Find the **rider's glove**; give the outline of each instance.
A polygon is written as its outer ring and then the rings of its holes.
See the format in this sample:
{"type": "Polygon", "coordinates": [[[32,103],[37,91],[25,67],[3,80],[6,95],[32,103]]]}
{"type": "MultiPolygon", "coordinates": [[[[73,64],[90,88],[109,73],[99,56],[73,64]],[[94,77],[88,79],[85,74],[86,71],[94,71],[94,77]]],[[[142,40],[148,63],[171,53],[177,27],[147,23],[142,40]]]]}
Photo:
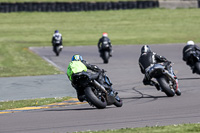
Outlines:
{"type": "Polygon", "coordinates": [[[166,64],[168,67],[171,63],[171,61],[168,61],[168,60],[163,63],[166,64]]]}

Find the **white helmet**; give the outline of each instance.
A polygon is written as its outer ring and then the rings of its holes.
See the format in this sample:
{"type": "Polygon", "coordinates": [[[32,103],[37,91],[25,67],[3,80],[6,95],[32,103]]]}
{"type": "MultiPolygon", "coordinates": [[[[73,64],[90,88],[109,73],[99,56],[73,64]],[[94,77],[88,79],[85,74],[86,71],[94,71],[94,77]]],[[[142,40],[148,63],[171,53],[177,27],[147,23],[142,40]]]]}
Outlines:
{"type": "Polygon", "coordinates": [[[191,40],[187,42],[187,45],[194,45],[194,41],[191,40]]]}
{"type": "Polygon", "coordinates": [[[104,37],[108,37],[108,35],[105,31],[102,35],[104,37]]]}

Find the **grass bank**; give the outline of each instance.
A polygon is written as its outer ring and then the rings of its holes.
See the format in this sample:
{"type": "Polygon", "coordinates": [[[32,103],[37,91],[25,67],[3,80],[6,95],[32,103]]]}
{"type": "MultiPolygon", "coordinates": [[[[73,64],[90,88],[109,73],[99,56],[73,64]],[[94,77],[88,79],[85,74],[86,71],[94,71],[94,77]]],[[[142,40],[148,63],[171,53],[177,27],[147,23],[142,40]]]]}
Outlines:
{"type": "Polygon", "coordinates": [[[4,110],[18,108],[26,107],[37,106],[45,105],[54,103],[61,102],[67,100],[68,100],[72,97],[60,97],[56,98],[44,98],[32,99],[22,100],[10,101],[6,101],[0,102],[0,110],[4,110]]]}
{"type": "Polygon", "coordinates": [[[199,133],[200,131],[200,124],[181,124],[177,125],[163,126],[146,127],[142,128],[130,128],[115,130],[98,131],[94,131],[80,132],[77,133],[199,133]]]}
{"type": "MultiPolygon", "coordinates": [[[[200,31],[198,29],[200,21],[200,9],[178,9],[174,10],[166,9],[145,9],[141,10],[137,9],[138,10],[129,10],[107,11],[83,12],[35,12],[29,13],[25,12],[17,13],[0,13],[0,66],[0,77],[13,76],[42,75],[51,74],[57,74],[61,72],[56,69],[28,50],[28,47],[33,46],[51,46],[51,38],[55,29],[57,29],[62,33],[64,46],[87,45],[96,45],[98,40],[101,36],[102,32],[107,32],[111,40],[113,45],[130,44],[152,44],[175,43],[184,43],[189,40],[193,40],[196,42],[200,42],[200,37],[199,39],[200,31]]],[[[52,57],[54,54],[52,51],[52,57]]]]}

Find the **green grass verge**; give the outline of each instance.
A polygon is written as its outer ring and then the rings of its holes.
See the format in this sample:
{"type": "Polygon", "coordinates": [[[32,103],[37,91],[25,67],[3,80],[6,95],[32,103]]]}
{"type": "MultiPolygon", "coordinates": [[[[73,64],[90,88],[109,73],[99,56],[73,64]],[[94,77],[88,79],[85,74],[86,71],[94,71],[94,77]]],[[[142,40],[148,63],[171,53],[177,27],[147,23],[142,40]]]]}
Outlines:
{"type": "MultiPolygon", "coordinates": [[[[64,46],[87,45],[96,45],[103,32],[107,32],[111,40],[113,45],[130,44],[152,44],[175,43],[185,43],[189,40],[193,40],[196,42],[200,42],[200,30],[198,30],[200,19],[200,9],[178,9],[174,10],[166,9],[145,9],[141,10],[137,9],[138,10],[128,10],[106,11],[84,12],[35,12],[29,13],[25,12],[17,13],[0,13],[0,77],[11,76],[43,75],[50,74],[56,74],[61,73],[52,66],[45,62],[38,56],[26,49],[31,46],[51,46],[51,38],[55,29],[57,29],[62,33],[64,46]]],[[[51,56],[54,56],[53,51],[51,56]]]]}
{"type": "Polygon", "coordinates": [[[98,131],[94,131],[80,132],[77,133],[199,133],[200,131],[200,124],[181,124],[177,125],[163,126],[146,127],[142,128],[130,128],[115,130],[98,131]]]}
{"type": "Polygon", "coordinates": [[[6,101],[0,102],[0,110],[4,110],[18,108],[26,107],[37,106],[45,105],[54,103],[61,102],[65,100],[68,100],[72,97],[59,97],[57,98],[46,98],[30,99],[26,100],[6,101]]]}
{"type": "Polygon", "coordinates": [[[153,1],[151,0],[0,0],[0,2],[13,2],[11,3],[16,2],[106,2],[110,1],[111,2],[126,1],[153,1]]]}

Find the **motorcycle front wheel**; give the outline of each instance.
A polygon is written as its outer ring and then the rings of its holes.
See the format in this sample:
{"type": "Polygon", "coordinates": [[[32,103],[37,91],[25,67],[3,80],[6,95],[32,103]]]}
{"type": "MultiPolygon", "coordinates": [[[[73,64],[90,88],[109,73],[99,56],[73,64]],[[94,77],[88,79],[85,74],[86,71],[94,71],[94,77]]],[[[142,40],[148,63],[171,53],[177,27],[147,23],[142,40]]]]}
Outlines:
{"type": "Polygon", "coordinates": [[[166,80],[168,79],[164,76],[163,76],[159,78],[157,78],[157,80],[159,84],[162,89],[163,92],[169,97],[173,97],[175,94],[174,90],[171,89],[169,85],[169,81],[166,80]]]}
{"type": "Polygon", "coordinates": [[[122,107],[123,104],[122,101],[120,97],[116,95],[115,98],[115,102],[113,104],[117,107],[122,107]]]}
{"type": "Polygon", "coordinates": [[[84,91],[86,96],[87,100],[90,100],[88,101],[92,103],[91,104],[95,106],[96,108],[101,109],[106,108],[107,104],[106,99],[105,98],[101,96],[100,98],[98,95],[98,91],[97,94],[94,93],[91,87],[86,87],[84,91]]]}

